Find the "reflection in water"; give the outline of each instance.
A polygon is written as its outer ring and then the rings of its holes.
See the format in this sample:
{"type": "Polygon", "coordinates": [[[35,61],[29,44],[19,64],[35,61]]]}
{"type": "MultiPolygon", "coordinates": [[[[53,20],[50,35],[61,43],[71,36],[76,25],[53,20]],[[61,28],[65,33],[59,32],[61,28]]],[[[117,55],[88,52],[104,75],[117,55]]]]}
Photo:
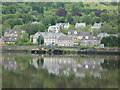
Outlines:
{"type": "Polygon", "coordinates": [[[2,58],[3,72],[3,87],[8,88],[22,88],[20,87],[29,88],[49,88],[54,87],[52,88],[61,87],[69,87],[74,88],[72,87],[83,88],[106,88],[104,87],[111,88],[117,88],[118,86],[118,63],[118,58],[117,60],[116,56],[107,56],[83,55],[58,55],[41,55],[21,54],[4,54],[2,58]]]}
{"type": "Polygon", "coordinates": [[[8,58],[9,59],[4,60],[2,63],[4,67],[4,69],[9,70],[16,70],[17,65],[16,62],[17,61],[12,60],[8,58]]]}
{"type": "Polygon", "coordinates": [[[97,58],[93,60],[93,58],[84,58],[85,59],[81,61],[79,60],[84,59],[80,57],[73,57],[63,56],[65,57],[61,56],[46,56],[43,58],[44,57],[40,58],[41,57],[37,58],[33,58],[32,62],[31,60],[30,63],[30,64],[34,66],[37,69],[47,69],[47,71],[51,74],[59,76],[63,75],[68,76],[71,74],[69,73],[74,73],[76,77],[85,78],[86,75],[84,74],[87,72],[91,73],[91,76],[92,74],[95,78],[98,77],[96,78],[100,77],[101,78],[100,72],[103,71],[104,71],[102,67],[101,68],[101,63],[104,63],[104,58],[97,58]]]}

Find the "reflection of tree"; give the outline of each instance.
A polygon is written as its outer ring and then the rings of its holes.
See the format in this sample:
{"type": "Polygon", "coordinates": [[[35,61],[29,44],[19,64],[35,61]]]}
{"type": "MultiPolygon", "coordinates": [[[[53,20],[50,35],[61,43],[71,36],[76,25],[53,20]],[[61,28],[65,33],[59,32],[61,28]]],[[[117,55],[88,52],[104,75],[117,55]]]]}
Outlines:
{"type": "Polygon", "coordinates": [[[109,70],[116,69],[120,68],[118,64],[118,61],[116,60],[107,60],[107,59],[103,61],[105,62],[100,65],[105,69],[109,70]]]}

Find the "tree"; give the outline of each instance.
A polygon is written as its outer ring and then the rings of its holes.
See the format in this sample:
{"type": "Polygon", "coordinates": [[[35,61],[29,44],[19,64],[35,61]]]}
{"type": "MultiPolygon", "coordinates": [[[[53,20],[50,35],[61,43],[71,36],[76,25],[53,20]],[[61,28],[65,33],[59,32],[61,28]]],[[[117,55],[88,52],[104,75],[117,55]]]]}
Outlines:
{"type": "Polygon", "coordinates": [[[29,42],[29,38],[27,33],[19,33],[19,37],[17,39],[16,44],[21,44],[19,45],[24,44],[25,44],[29,42]]]}
{"type": "Polygon", "coordinates": [[[80,13],[78,8],[74,6],[73,7],[71,11],[71,14],[74,16],[82,16],[82,14],[80,13]]]}
{"type": "Polygon", "coordinates": [[[56,12],[56,15],[59,16],[66,16],[67,12],[65,9],[66,8],[58,8],[56,12]]]}
{"type": "Polygon", "coordinates": [[[110,47],[111,45],[112,47],[115,46],[120,47],[119,42],[120,44],[120,37],[110,36],[108,37],[103,37],[101,41],[101,43],[105,45],[106,46],[110,47]]]}
{"type": "Polygon", "coordinates": [[[38,46],[40,43],[40,45],[44,44],[44,39],[42,35],[40,35],[37,40],[38,42],[38,46]]]}
{"type": "Polygon", "coordinates": [[[71,14],[67,14],[66,19],[67,17],[67,22],[69,22],[71,24],[73,20],[72,15],[71,14]]]}

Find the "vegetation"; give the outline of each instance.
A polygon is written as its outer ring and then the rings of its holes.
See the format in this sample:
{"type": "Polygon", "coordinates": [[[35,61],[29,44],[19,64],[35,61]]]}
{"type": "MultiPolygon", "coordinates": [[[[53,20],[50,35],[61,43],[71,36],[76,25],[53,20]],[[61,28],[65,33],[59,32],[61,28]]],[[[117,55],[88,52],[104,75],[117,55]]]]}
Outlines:
{"type": "Polygon", "coordinates": [[[101,43],[108,47],[120,47],[120,43],[119,45],[120,41],[120,37],[110,36],[108,37],[103,37],[103,40],[102,38],[101,43]]]}
{"type": "Polygon", "coordinates": [[[2,34],[7,30],[17,28],[24,29],[30,35],[36,33],[37,31],[41,31],[42,32],[47,31],[47,29],[50,25],[54,25],[56,23],[63,22],[68,22],[72,25],[73,25],[78,22],[86,22],[87,26],[89,26],[86,29],[85,27],[85,31],[88,31],[88,28],[90,26],[91,26],[96,22],[101,22],[106,23],[101,27],[99,32],[107,32],[111,34],[119,32],[118,29],[118,20],[118,14],[119,16],[117,4],[118,5],[120,3],[114,2],[115,3],[111,2],[104,3],[98,2],[94,3],[78,2],[80,3],[72,2],[46,2],[48,3],[42,2],[37,3],[29,2],[22,2],[18,3],[14,2],[3,2],[2,5],[2,34]],[[31,23],[35,21],[40,22],[39,24],[33,24],[31,23]]]}

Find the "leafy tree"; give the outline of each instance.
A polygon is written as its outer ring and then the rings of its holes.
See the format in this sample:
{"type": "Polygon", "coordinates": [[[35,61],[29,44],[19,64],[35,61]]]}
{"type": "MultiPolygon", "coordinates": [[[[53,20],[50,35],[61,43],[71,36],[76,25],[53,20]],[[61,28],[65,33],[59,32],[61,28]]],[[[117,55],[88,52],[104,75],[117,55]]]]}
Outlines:
{"type": "Polygon", "coordinates": [[[19,38],[17,38],[16,44],[24,44],[28,42],[29,42],[29,38],[27,33],[23,33],[21,34],[20,32],[19,36],[20,34],[19,38]]]}
{"type": "Polygon", "coordinates": [[[65,9],[66,8],[58,8],[56,12],[56,15],[59,16],[66,16],[67,12],[65,9]]]}
{"type": "Polygon", "coordinates": [[[41,45],[44,44],[44,40],[43,36],[40,35],[37,40],[39,42],[37,43],[41,45]]]}
{"type": "Polygon", "coordinates": [[[82,14],[80,13],[78,8],[74,6],[73,7],[71,11],[71,14],[74,16],[82,16],[82,14]]]}
{"type": "Polygon", "coordinates": [[[105,45],[106,46],[110,47],[111,46],[115,46],[120,47],[119,42],[120,44],[120,37],[110,36],[108,37],[103,37],[101,41],[101,43],[105,45]]]}

